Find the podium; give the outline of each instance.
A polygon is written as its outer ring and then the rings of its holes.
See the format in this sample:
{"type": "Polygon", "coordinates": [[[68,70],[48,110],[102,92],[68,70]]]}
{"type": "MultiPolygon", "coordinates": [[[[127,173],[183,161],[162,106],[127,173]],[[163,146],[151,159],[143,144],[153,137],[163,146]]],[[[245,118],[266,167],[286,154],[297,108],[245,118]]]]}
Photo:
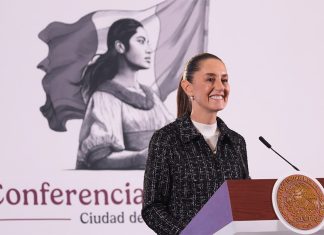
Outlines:
{"type": "MultiPolygon", "coordinates": [[[[274,179],[258,179],[254,180],[226,180],[223,184],[214,194],[198,213],[191,221],[181,233],[181,235],[208,235],[212,234],[221,235],[229,235],[233,234],[240,235],[273,235],[277,234],[284,235],[296,234],[285,227],[278,219],[272,206],[272,190],[276,180],[274,179]]],[[[324,227],[321,230],[315,233],[316,235],[320,234],[324,235],[324,227]]],[[[324,186],[324,179],[318,179],[320,183],[324,186]]]]}

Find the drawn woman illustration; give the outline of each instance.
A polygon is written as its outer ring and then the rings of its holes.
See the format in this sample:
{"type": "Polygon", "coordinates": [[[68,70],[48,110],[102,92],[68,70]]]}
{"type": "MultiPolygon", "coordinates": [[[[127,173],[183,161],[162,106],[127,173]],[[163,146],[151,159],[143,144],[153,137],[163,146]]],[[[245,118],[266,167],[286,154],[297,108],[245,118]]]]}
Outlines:
{"type": "Polygon", "coordinates": [[[168,123],[173,119],[159,97],[153,92],[151,88],[143,85],[138,82],[137,73],[140,70],[149,68],[152,61],[152,49],[150,48],[148,36],[141,23],[133,19],[122,19],[113,23],[109,29],[107,41],[108,50],[90,65],[85,69],[82,86],[82,94],[87,106],[79,137],[79,146],[76,167],[78,169],[144,169],[147,157],[147,149],[149,141],[154,131],[168,123]]]}

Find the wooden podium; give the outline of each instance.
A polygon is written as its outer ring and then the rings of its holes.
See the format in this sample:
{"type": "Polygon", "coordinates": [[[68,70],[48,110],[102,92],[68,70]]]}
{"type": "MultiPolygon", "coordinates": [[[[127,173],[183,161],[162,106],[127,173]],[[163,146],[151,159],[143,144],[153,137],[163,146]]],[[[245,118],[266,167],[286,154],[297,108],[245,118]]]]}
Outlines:
{"type": "MultiPolygon", "coordinates": [[[[279,234],[284,235],[297,234],[287,229],[278,219],[274,211],[272,204],[272,190],[276,180],[274,179],[257,179],[255,180],[227,180],[224,183],[198,213],[181,233],[181,235],[207,235],[211,234],[224,235],[229,235],[233,234],[242,235],[255,235],[259,234],[270,235],[279,234]]],[[[324,228],[314,234],[320,234],[324,235],[324,228]]],[[[318,179],[323,187],[324,185],[324,179],[318,179]]]]}

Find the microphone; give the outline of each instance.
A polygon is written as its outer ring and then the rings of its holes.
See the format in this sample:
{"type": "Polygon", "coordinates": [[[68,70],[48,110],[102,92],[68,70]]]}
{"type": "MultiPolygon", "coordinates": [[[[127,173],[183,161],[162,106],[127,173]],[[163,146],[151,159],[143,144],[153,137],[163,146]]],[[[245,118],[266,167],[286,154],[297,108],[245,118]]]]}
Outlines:
{"type": "Polygon", "coordinates": [[[274,152],[285,161],[290,165],[297,171],[301,171],[299,169],[287,160],[277,152],[273,149],[272,148],[270,144],[261,136],[260,135],[259,139],[265,146],[269,148],[274,152]]]}

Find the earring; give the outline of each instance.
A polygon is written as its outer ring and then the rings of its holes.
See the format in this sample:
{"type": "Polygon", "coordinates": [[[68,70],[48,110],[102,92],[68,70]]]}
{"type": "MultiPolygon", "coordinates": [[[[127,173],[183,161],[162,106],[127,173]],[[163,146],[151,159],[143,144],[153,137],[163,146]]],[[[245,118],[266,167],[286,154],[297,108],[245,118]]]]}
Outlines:
{"type": "Polygon", "coordinates": [[[194,100],[194,96],[190,96],[190,99],[193,101],[194,100]]]}

